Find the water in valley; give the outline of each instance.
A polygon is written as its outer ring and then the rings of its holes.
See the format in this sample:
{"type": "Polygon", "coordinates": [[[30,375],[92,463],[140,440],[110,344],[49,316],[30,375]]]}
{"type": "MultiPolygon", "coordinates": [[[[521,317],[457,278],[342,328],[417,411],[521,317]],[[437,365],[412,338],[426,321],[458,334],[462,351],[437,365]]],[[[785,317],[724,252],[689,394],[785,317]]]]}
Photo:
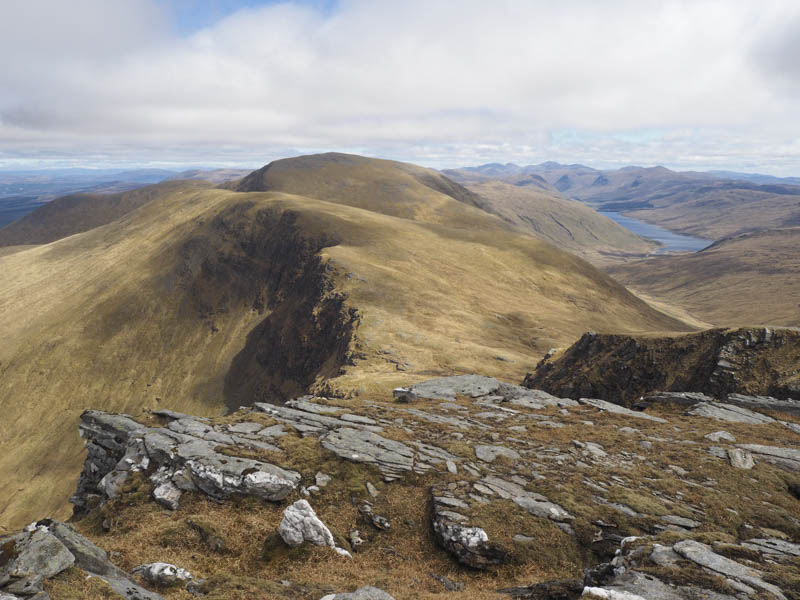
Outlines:
{"type": "Polygon", "coordinates": [[[674,252],[695,252],[704,249],[714,241],[675,233],[664,228],[624,216],[616,212],[600,212],[619,224],[640,236],[655,240],[663,244],[656,253],[660,254],[674,252]]]}

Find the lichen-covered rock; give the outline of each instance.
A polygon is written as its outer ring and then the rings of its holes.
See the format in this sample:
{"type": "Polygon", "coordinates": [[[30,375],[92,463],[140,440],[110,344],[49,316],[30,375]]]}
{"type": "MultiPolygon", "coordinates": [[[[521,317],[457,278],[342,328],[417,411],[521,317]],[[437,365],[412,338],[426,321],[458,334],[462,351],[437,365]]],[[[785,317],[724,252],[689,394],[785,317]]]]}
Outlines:
{"type": "MultiPolygon", "coordinates": [[[[80,432],[87,441],[88,456],[76,492],[70,500],[75,506],[75,513],[80,516],[89,510],[94,499],[98,502],[113,498],[132,472],[155,467],[155,473],[151,476],[156,501],[173,510],[177,509],[182,491],[199,490],[220,501],[234,494],[252,495],[270,501],[282,501],[300,482],[299,473],[257,460],[221,455],[216,448],[225,444],[263,448],[264,442],[256,438],[267,428],[260,423],[241,424],[233,431],[226,425],[215,427],[200,419],[174,415],[167,427],[147,428],[126,415],[112,415],[99,411],[85,411],[81,417],[80,432]]],[[[268,448],[278,448],[267,444],[268,448]]]]}
{"type": "Polygon", "coordinates": [[[137,566],[132,572],[141,576],[150,584],[162,587],[169,587],[177,585],[184,585],[194,578],[191,573],[185,569],[176,566],[172,564],[161,562],[156,562],[137,566]]]}
{"type": "Polygon", "coordinates": [[[10,593],[28,595],[42,591],[42,581],[52,577],[73,565],[75,561],[74,557],[64,545],[45,528],[33,525],[29,530],[1,540],[2,554],[7,557],[0,566],[0,587],[10,593]]]}
{"type": "Polygon", "coordinates": [[[19,594],[32,600],[45,600],[47,596],[42,587],[43,582],[57,575],[69,567],[74,565],[91,575],[102,579],[118,594],[127,600],[164,600],[161,596],[144,589],[134,583],[125,572],[113,565],[103,550],[78,533],[70,525],[46,519],[29,526],[24,532],[0,539],[0,558],[7,554],[12,559],[4,561],[0,569],[0,599],[3,592],[14,595],[19,594]]]}
{"type": "Polygon", "coordinates": [[[728,456],[731,466],[745,470],[753,469],[755,462],[751,453],[740,448],[730,448],[728,451],[728,456]]]}
{"type": "Polygon", "coordinates": [[[470,517],[463,512],[469,512],[470,505],[467,501],[447,495],[445,488],[435,487],[432,491],[432,528],[436,541],[459,562],[473,568],[484,569],[509,562],[510,554],[498,545],[491,542],[485,530],[478,525],[470,524],[470,517]]]}
{"type": "Polygon", "coordinates": [[[331,547],[340,554],[350,556],[347,551],[337,547],[332,533],[318,517],[309,503],[305,500],[299,500],[286,508],[278,530],[280,536],[286,544],[292,547],[298,546],[306,542],[321,546],[331,547]]]}

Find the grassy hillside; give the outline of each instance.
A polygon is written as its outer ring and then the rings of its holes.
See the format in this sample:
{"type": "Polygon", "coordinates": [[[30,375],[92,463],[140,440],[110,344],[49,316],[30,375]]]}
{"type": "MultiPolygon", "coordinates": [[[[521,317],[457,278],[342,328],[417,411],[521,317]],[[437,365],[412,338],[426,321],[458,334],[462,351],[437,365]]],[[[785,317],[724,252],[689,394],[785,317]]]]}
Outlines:
{"type": "Polygon", "coordinates": [[[652,206],[624,212],[628,216],[659,225],[671,230],[708,239],[717,239],[750,231],[800,226],[800,186],[760,186],[738,182],[734,183],[722,183],[683,191],[663,197],[644,198],[652,206]]]}
{"type": "Polygon", "coordinates": [[[78,193],[58,198],[47,203],[0,230],[0,247],[33,244],[44,244],[109,223],[145,204],[160,194],[175,188],[176,183],[161,183],[121,193],[100,194],[78,193]]]}
{"type": "Polygon", "coordinates": [[[467,184],[467,187],[488,200],[493,211],[508,221],[546,241],[560,248],[582,256],[594,264],[608,264],[628,254],[646,254],[657,248],[656,244],[638,236],[582,203],[538,190],[530,186],[520,186],[498,181],[467,184]]]}
{"type": "Polygon", "coordinates": [[[627,285],[653,296],[684,308],[697,317],[721,326],[774,325],[800,326],[800,228],[796,227],[740,235],[721,241],[698,253],[676,256],[659,256],[616,266],[608,269],[614,276],[627,285]]]}
{"type": "Polygon", "coordinates": [[[477,371],[518,381],[550,347],[569,343],[587,329],[614,331],[687,330],[687,326],[652,309],[588,263],[523,233],[471,204],[474,194],[415,167],[358,159],[362,180],[348,167],[339,172],[335,159],[310,168],[308,158],[277,165],[281,186],[307,188],[318,181],[317,198],[279,192],[243,192],[215,189],[184,182],[157,188],[151,200],[113,222],[54,242],[0,255],[0,329],[5,334],[0,350],[0,400],[5,422],[0,434],[0,478],[9,492],[0,499],[0,524],[10,527],[50,513],[62,516],[84,453],[74,434],[78,414],[87,406],[139,414],[144,408],[166,407],[210,416],[255,400],[273,401],[309,390],[348,397],[368,398],[398,385],[436,375],[477,371]]]}

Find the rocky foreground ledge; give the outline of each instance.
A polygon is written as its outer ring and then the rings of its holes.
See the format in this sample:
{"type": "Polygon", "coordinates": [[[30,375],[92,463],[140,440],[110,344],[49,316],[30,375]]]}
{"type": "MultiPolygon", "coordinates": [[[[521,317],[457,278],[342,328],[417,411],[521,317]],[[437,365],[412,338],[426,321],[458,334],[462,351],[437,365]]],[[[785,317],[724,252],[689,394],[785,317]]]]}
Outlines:
{"type": "Polygon", "coordinates": [[[460,376],[434,380],[395,390],[394,397],[368,401],[303,397],[279,406],[262,404],[213,420],[162,410],[138,417],[87,410],[79,426],[89,452],[74,496],[75,516],[71,525],[45,520],[0,540],[0,600],[61,598],[278,598],[379,600],[429,597],[646,600],[800,599],[800,425],[792,406],[774,402],[738,395],[729,402],[701,394],[668,392],[649,395],[636,411],[596,398],[569,399],[479,376],[460,376]]]}

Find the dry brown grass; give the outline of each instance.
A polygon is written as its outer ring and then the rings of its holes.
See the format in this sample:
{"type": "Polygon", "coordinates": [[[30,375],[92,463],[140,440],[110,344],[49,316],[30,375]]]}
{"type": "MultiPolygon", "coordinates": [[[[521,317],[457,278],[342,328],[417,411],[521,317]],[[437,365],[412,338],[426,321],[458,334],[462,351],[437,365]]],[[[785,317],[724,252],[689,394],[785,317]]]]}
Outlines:
{"type": "Polygon", "coordinates": [[[707,322],[726,327],[764,325],[800,326],[800,227],[742,235],[719,243],[703,252],[686,255],[654,257],[617,266],[609,270],[618,280],[665,303],[679,306],[707,322]]]}
{"type": "Polygon", "coordinates": [[[124,598],[112,590],[105,582],[98,578],[89,576],[79,568],[70,567],[56,577],[44,582],[44,589],[52,599],[63,600],[120,600],[124,598]]]}

